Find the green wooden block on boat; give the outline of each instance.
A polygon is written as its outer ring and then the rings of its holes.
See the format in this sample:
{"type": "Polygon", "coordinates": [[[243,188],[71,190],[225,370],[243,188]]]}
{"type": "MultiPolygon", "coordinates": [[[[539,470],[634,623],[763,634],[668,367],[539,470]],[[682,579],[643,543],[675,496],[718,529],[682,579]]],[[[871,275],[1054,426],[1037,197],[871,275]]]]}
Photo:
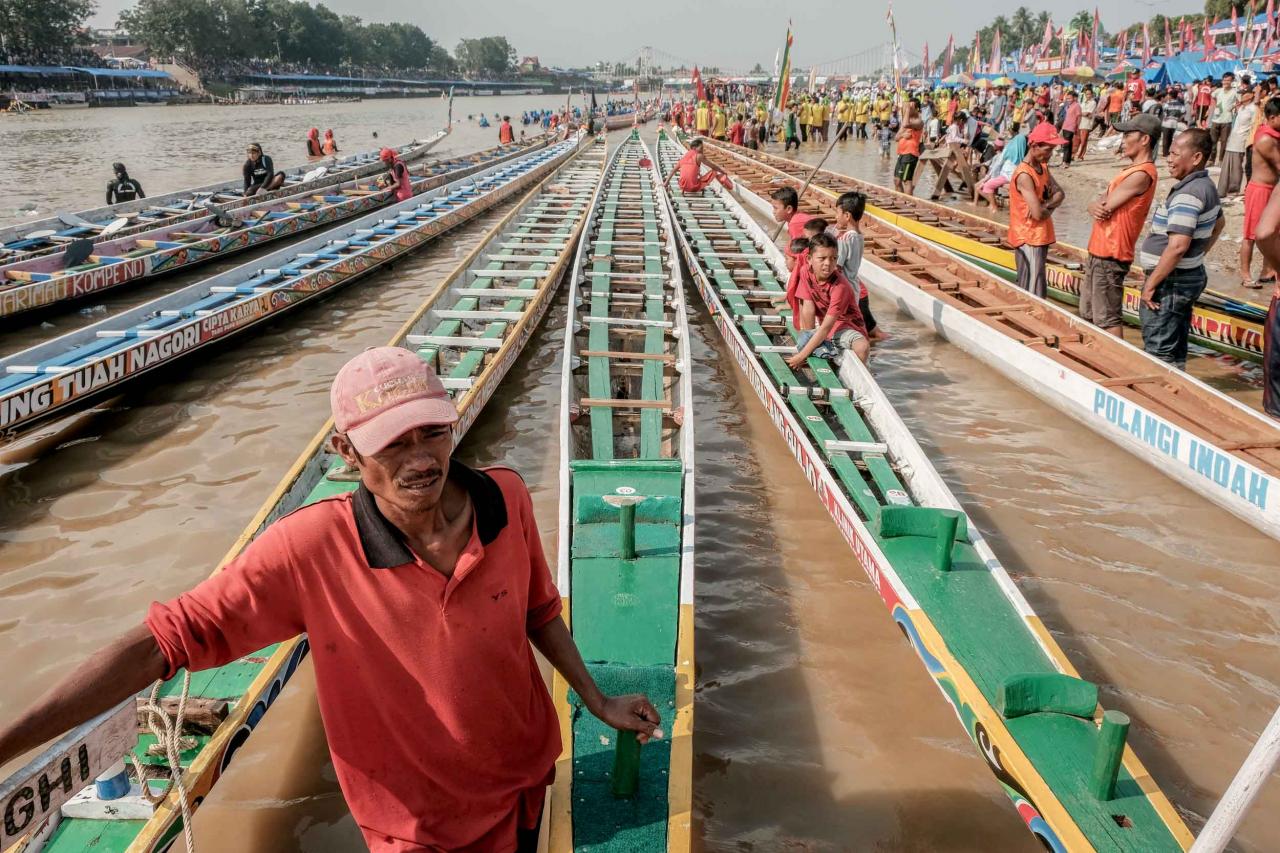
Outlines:
{"type": "Polygon", "coordinates": [[[1098,704],[1098,687],[1093,683],[1060,673],[1024,673],[1008,677],[1001,685],[997,698],[997,708],[1006,719],[1037,713],[1057,713],[1091,719],[1098,704]]]}
{"type": "Polygon", "coordinates": [[[677,635],[680,563],[678,555],[625,561],[613,558],[575,559],[572,577],[572,614],[574,638],[585,660],[635,665],[673,665],[677,635]]]}
{"type": "Polygon", "coordinates": [[[927,507],[894,505],[884,507],[880,515],[879,535],[884,539],[915,536],[932,539],[936,537],[943,517],[958,517],[954,540],[962,542],[968,541],[967,521],[965,515],[960,511],[927,507]]]}

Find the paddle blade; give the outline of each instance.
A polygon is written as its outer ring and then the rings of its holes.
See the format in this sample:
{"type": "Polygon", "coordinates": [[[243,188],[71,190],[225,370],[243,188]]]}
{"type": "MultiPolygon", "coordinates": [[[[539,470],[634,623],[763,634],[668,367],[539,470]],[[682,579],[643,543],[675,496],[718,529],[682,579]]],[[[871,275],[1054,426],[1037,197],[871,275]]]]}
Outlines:
{"type": "Polygon", "coordinates": [[[303,177],[303,182],[310,182],[318,179],[326,174],[328,170],[327,167],[321,166],[306,173],[303,177]]]}
{"type": "Polygon", "coordinates": [[[99,237],[107,237],[113,235],[124,227],[129,224],[130,220],[128,217],[121,217],[108,224],[100,233],[99,237]]]}
{"type": "Polygon", "coordinates": [[[81,238],[73,241],[68,244],[64,252],[64,268],[69,268],[82,264],[91,254],[94,247],[94,240],[81,238]]]}
{"type": "Polygon", "coordinates": [[[45,239],[51,237],[58,232],[54,229],[43,229],[39,230],[33,231],[25,235],[25,239],[45,239]]]}

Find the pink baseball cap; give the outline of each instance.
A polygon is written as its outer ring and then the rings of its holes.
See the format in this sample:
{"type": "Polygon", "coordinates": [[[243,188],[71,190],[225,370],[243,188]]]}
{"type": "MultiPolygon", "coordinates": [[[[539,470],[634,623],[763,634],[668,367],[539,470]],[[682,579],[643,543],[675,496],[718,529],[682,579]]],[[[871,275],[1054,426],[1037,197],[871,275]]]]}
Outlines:
{"type": "Polygon", "coordinates": [[[349,361],[340,369],[331,387],[331,405],[337,431],[346,434],[358,452],[365,456],[375,454],[406,432],[419,427],[457,423],[458,413],[444,386],[430,365],[417,355],[403,348],[387,346],[370,348],[349,361]]]}
{"type": "Polygon", "coordinates": [[[1059,136],[1053,124],[1046,121],[1042,121],[1036,125],[1029,135],[1028,140],[1028,144],[1037,144],[1064,145],[1067,141],[1064,137],[1059,136]]]}

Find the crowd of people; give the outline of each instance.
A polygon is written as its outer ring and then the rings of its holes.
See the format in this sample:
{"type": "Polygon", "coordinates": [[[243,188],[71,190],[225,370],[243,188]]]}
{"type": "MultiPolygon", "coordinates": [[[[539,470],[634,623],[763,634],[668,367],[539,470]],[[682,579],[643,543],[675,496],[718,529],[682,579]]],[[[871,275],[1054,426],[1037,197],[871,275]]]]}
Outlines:
{"type": "MultiPolygon", "coordinates": [[[[1224,232],[1223,204],[1243,203],[1243,222],[1237,271],[1242,287],[1258,291],[1269,285],[1273,305],[1280,301],[1280,243],[1269,249],[1280,224],[1280,206],[1271,223],[1263,219],[1280,173],[1280,101],[1276,78],[1253,80],[1230,73],[1186,85],[1150,86],[1134,71],[1122,81],[1074,84],[1057,80],[1036,85],[894,90],[889,86],[798,94],[778,111],[759,99],[730,106],[708,101],[676,104],[669,117],[672,123],[712,138],[752,149],[778,142],[786,152],[812,142],[873,141],[883,159],[893,158],[894,189],[913,195],[921,168],[934,172],[930,200],[959,196],[976,206],[1009,207],[1008,241],[1014,249],[1018,286],[1045,297],[1048,254],[1056,239],[1053,217],[1068,195],[1052,171],[1069,169],[1092,151],[1115,159],[1118,168],[1105,189],[1085,207],[1092,221],[1080,306],[1081,317],[1122,338],[1124,286],[1135,263],[1144,274],[1139,311],[1144,349],[1161,360],[1185,368],[1194,305],[1209,283],[1204,259],[1224,232]],[[1162,199],[1156,200],[1161,159],[1174,182],[1162,199]],[[1263,249],[1259,275],[1255,277],[1255,248],[1263,249]]],[[[1280,363],[1276,355],[1267,359],[1267,412],[1280,418],[1280,363]]]]}

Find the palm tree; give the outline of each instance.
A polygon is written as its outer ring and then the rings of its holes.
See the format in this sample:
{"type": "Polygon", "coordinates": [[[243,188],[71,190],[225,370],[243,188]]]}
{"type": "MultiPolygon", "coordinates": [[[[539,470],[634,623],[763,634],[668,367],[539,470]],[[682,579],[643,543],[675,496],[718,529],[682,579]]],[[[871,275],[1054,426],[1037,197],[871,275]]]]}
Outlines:
{"type": "Polygon", "coordinates": [[[1010,35],[1009,48],[1016,49],[1027,47],[1033,37],[1034,23],[1030,10],[1023,6],[1016,9],[1010,20],[1010,35]]]}
{"type": "Polygon", "coordinates": [[[1093,14],[1087,10],[1081,10],[1074,15],[1067,26],[1068,31],[1092,33],[1093,14]]]}

